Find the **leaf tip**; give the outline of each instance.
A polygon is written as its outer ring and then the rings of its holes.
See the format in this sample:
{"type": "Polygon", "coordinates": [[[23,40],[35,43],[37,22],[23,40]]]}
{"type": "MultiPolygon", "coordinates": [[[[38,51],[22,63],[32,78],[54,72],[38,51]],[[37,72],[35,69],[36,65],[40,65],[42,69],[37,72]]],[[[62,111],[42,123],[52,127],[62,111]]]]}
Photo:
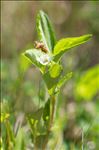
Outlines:
{"type": "Polygon", "coordinates": [[[39,14],[44,14],[44,11],[43,10],[39,10],[39,14]]]}
{"type": "Polygon", "coordinates": [[[94,35],[90,34],[86,34],[88,35],[84,35],[86,39],[87,40],[88,40],[94,35]]]}

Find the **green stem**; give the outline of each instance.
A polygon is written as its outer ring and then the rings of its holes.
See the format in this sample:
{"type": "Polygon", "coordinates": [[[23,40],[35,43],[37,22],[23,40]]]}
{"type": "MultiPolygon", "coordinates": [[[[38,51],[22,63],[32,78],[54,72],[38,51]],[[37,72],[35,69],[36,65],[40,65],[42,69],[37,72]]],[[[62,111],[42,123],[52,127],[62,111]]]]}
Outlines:
{"type": "Polygon", "coordinates": [[[50,104],[51,108],[51,109],[50,113],[51,111],[50,115],[50,119],[48,128],[47,133],[44,144],[43,143],[42,150],[46,150],[46,145],[47,147],[49,137],[53,123],[54,119],[55,109],[55,103],[56,105],[55,100],[56,102],[55,97],[54,95],[52,96],[51,97],[50,102],[51,106],[50,104]]]}
{"type": "Polygon", "coordinates": [[[50,123],[50,129],[52,127],[54,118],[55,110],[55,103],[56,105],[55,100],[55,96],[52,96],[51,99],[51,110],[50,123]]]}

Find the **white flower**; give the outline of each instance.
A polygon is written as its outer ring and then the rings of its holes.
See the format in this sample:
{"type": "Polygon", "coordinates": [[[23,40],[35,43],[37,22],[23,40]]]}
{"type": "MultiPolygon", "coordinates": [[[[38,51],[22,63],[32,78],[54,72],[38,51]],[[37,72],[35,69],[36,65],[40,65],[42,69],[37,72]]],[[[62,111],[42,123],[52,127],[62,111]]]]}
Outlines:
{"type": "Polygon", "coordinates": [[[51,59],[49,55],[48,54],[44,54],[37,58],[37,60],[43,65],[47,65],[50,61],[51,59]]]}

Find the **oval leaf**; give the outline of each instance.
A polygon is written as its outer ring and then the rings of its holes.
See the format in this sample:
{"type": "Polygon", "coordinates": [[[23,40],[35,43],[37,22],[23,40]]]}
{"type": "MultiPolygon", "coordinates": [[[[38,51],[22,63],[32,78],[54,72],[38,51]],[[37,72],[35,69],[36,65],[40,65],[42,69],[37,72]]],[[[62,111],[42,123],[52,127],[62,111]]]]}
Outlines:
{"type": "Polygon", "coordinates": [[[43,42],[49,51],[52,51],[54,48],[54,44],[55,46],[56,40],[55,35],[50,21],[47,15],[42,11],[40,11],[37,17],[37,30],[39,38],[39,40],[43,42]]]}
{"type": "Polygon", "coordinates": [[[55,91],[57,84],[59,80],[59,78],[61,74],[62,68],[62,66],[56,63],[53,63],[48,71],[49,72],[46,72],[43,76],[43,78],[47,86],[49,94],[52,95],[55,91]]]}
{"type": "Polygon", "coordinates": [[[51,67],[50,68],[49,73],[52,78],[55,78],[59,76],[62,70],[62,66],[56,63],[53,63],[51,67]]]}
{"type": "Polygon", "coordinates": [[[43,71],[45,65],[46,65],[50,62],[51,58],[48,54],[45,53],[40,50],[36,49],[31,49],[27,50],[24,54],[30,61],[42,71],[43,71]]]}
{"type": "Polygon", "coordinates": [[[54,60],[57,61],[58,61],[61,56],[68,50],[74,47],[84,43],[88,41],[92,36],[91,34],[87,34],[89,35],[84,35],[79,37],[65,38],[57,42],[57,43],[54,48],[54,60]]]}

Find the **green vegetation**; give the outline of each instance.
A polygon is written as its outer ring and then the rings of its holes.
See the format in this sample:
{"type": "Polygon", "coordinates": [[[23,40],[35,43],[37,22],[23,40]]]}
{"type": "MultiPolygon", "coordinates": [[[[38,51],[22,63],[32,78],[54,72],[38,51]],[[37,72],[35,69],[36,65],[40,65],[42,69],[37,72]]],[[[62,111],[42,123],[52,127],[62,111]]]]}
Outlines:
{"type": "Polygon", "coordinates": [[[86,100],[92,100],[93,97],[98,93],[99,89],[99,65],[96,65],[96,66],[88,70],[84,73],[82,75],[78,81],[78,83],[76,85],[76,93],[75,91],[76,95],[80,96],[79,97],[79,99],[82,98],[86,100]]]}
{"type": "Polygon", "coordinates": [[[88,42],[91,38],[93,34],[88,34],[77,37],[71,37],[63,38],[57,41],[56,35],[51,22],[47,14],[43,11],[39,11],[36,18],[36,29],[38,34],[36,43],[34,40],[34,45],[26,46],[30,48],[25,50],[21,54],[14,57],[9,64],[5,59],[1,61],[1,73],[2,87],[1,94],[2,92],[1,103],[1,127],[2,133],[0,139],[0,146],[1,150],[48,150],[46,149],[55,150],[78,150],[82,149],[87,150],[93,150],[98,149],[99,145],[98,138],[99,140],[99,97],[98,93],[99,89],[99,66],[97,63],[92,67],[85,69],[81,66],[73,70],[72,68],[68,66],[68,56],[65,62],[63,57],[70,54],[75,56],[76,51],[72,51],[73,48],[78,47],[78,51],[82,47],[81,44],[88,42]],[[67,63],[65,66],[63,62],[67,63]]]}

